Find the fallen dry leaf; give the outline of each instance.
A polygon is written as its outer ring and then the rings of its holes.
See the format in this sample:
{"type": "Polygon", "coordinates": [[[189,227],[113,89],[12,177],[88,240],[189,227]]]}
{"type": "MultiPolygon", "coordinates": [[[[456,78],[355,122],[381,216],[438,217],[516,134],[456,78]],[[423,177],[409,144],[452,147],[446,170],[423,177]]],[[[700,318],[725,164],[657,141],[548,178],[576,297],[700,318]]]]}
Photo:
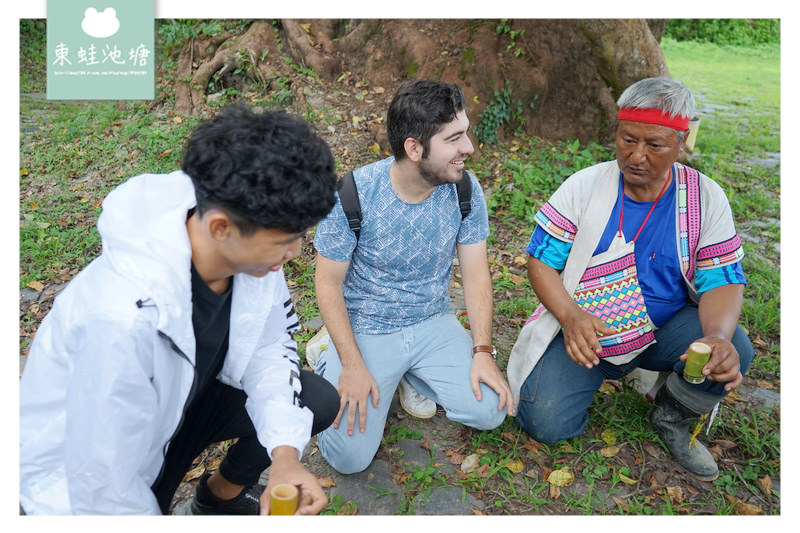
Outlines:
{"type": "Polygon", "coordinates": [[[654,458],[658,459],[661,455],[660,449],[648,442],[644,442],[643,447],[648,454],[654,458]]]}
{"type": "Polygon", "coordinates": [[[328,488],[336,486],[335,482],[334,481],[331,477],[319,477],[318,480],[319,483],[322,488],[328,488]]]}
{"type": "Polygon", "coordinates": [[[472,514],[482,516],[486,514],[480,510],[473,508],[471,508],[472,514]]]}
{"type": "Polygon", "coordinates": [[[475,470],[479,476],[479,477],[484,478],[488,478],[491,473],[491,469],[490,465],[486,464],[484,464],[475,470]]]}
{"type": "Polygon", "coordinates": [[[28,282],[27,287],[32,289],[36,291],[41,291],[44,289],[44,285],[41,282],[37,281],[33,281],[29,283],[28,282]]]}
{"type": "Polygon", "coordinates": [[[515,256],[513,262],[515,265],[522,266],[526,266],[527,264],[527,260],[525,257],[519,256],[515,256]]]}
{"type": "Polygon", "coordinates": [[[763,478],[759,478],[758,481],[759,486],[766,496],[770,497],[772,492],[773,484],[769,475],[765,475],[763,478]]]}
{"type": "Polygon", "coordinates": [[[682,504],[685,500],[685,495],[681,487],[676,486],[667,487],[667,494],[672,505],[678,506],[682,504]]]}
{"type": "Polygon", "coordinates": [[[460,465],[464,462],[465,456],[459,453],[452,453],[450,457],[450,463],[454,465],[460,465]]]}
{"type": "Polygon", "coordinates": [[[757,380],[756,385],[760,388],[770,390],[776,390],[777,387],[776,387],[774,383],[766,380],[757,380]]]}
{"type": "Polygon", "coordinates": [[[637,481],[625,475],[620,473],[621,474],[618,474],[621,481],[626,484],[633,485],[637,484],[637,481]]]}
{"type": "Polygon", "coordinates": [[[206,469],[205,465],[202,464],[188,471],[183,478],[183,481],[186,482],[199,478],[204,473],[206,469]]]}
{"type": "Polygon", "coordinates": [[[507,431],[506,432],[502,432],[500,436],[504,439],[509,442],[516,442],[517,438],[517,437],[514,433],[507,431]]]}
{"type": "Polygon", "coordinates": [[[614,394],[618,391],[617,390],[612,384],[605,382],[599,386],[601,387],[597,390],[602,393],[607,394],[614,394]]]}
{"type": "Polygon", "coordinates": [[[519,275],[513,274],[510,275],[512,281],[516,286],[520,286],[526,282],[527,280],[528,279],[524,277],[519,275]]]}
{"type": "Polygon", "coordinates": [[[736,447],[737,445],[736,443],[728,440],[718,439],[713,441],[713,443],[718,445],[727,450],[736,447]]]}
{"type": "Polygon", "coordinates": [[[614,501],[620,508],[623,512],[628,512],[629,508],[628,503],[623,500],[619,498],[615,497],[612,496],[612,501],[614,501]]]}
{"type": "Polygon", "coordinates": [[[522,444],[522,447],[533,452],[538,453],[541,451],[541,446],[538,442],[531,439],[531,440],[522,444]]]}
{"type": "Polygon", "coordinates": [[[569,486],[574,480],[574,475],[570,472],[570,468],[566,466],[560,469],[552,471],[547,478],[547,482],[558,487],[562,487],[569,486]]]}
{"type": "Polygon", "coordinates": [[[461,463],[461,471],[467,473],[474,471],[478,467],[479,459],[479,454],[472,454],[464,458],[464,459],[461,463]]]}
{"type": "Polygon", "coordinates": [[[689,493],[693,495],[697,495],[700,493],[699,490],[692,486],[687,484],[686,488],[689,493]]]}
{"type": "Polygon", "coordinates": [[[608,446],[608,447],[601,448],[600,453],[603,457],[608,458],[614,457],[620,450],[620,446],[608,446]]]}
{"type": "Polygon", "coordinates": [[[516,460],[514,461],[510,461],[503,465],[506,468],[514,474],[518,474],[524,470],[524,463],[520,460],[516,460]]]}
{"type": "Polygon", "coordinates": [[[425,439],[420,445],[421,448],[425,450],[429,453],[431,452],[430,446],[428,438],[425,438],[425,439]]]}
{"type": "Polygon", "coordinates": [[[764,514],[764,510],[758,506],[749,504],[742,502],[737,502],[733,508],[733,513],[737,515],[759,515],[764,514]]]}
{"type": "Polygon", "coordinates": [[[536,470],[532,469],[531,469],[522,474],[526,477],[536,480],[538,477],[536,470]]]}
{"type": "Polygon", "coordinates": [[[209,471],[213,471],[218,470],[219,466],[222,462],[222,458],[218,458],[211,461],[207,464],[207,470],[209,471]]]}

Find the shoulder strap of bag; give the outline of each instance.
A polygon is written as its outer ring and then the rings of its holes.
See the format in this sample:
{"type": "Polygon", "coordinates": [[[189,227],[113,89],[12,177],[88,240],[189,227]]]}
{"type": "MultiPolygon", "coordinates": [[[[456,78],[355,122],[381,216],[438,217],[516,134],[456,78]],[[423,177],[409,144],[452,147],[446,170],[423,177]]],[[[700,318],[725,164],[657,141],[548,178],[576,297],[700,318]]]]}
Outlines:
{"type": "Polygon", "coordinates": [[[470,177],[466,169],[462,169],[462,178],[457,184],[458,202],[462,220],[468,216],[471,211],[471,206],[472,186],[470,177]]]}
{"type": "Polygon", "coordinates": [[[353,172],[348,172],[341,180],[339,186],[339,195],[342,207],[346,217],[349,226],[356,236],[357,241],[360,234],[362,216],[357,188],[355,182],[353,172]]]}
{"type": "MultiPolygon", "coordinates": [[[[358,241],[360,235],[362,214],[353,172],[349,172],[340,180],[339,187],[339,195],[343,210],[350,228],[354,233],[358,241]]],[[[462,170],[462,178],[457,184],[457,191],[459,207],[462,220],[468,216],[471,211],[472,186],[470,176],[466,170],[462,170]]]]}

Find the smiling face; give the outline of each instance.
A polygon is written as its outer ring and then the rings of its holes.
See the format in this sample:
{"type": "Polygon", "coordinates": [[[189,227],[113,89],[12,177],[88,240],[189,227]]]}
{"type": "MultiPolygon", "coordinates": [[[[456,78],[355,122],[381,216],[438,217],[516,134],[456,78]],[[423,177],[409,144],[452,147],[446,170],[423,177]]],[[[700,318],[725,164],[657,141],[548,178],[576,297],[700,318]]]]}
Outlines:
{"type": "Polygon", "coordinates": [[[466,134],[470,123],[464,110],[456,113],[456,117],[431,138],[427,155],[419,160],[419,174],[425,181],[434,186],[450,183],[457,183],[460,179],[466,157],[474,151],[473,145],[466,134]]]}
{"type": "Polygon", "coordinates": [[[681,142],[677,131],[668,127],[645,123],[629,121],[620,121],[616,136],[616,159],[625,180],[625,185],[650,197],[653,189],[657,195],[664,182],[668,178],[671,166],[675,163],[680,152],[681,142]]]}

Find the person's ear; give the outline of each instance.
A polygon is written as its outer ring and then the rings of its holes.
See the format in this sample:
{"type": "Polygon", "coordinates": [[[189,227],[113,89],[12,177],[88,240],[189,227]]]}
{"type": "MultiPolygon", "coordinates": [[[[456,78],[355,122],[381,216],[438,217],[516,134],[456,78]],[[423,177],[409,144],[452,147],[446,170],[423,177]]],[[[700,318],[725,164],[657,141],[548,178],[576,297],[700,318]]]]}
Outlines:
{"type": "Polygon", "coordinates": [[[206,213],[206,222],[210,236],[214,239],[220,242],[223,242],[231,236],[234,228],[234,224],[228,215],[224,212],[220,210],[212,210],[206,213]]]}
{"type": "Polygon", "coordinates": [[[404,142],[404,149],[408,158],[413,162],[417,162],[422,159],[424,150],[424,148],[421,142],[415,139],[408,137],[404,142]]]}

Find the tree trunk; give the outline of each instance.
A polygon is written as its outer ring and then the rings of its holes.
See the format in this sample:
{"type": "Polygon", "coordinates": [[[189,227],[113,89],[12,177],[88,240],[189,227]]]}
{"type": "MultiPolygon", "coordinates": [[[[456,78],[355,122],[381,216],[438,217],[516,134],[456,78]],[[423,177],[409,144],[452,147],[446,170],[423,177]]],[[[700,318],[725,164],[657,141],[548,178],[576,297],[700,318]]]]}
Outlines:
{"type": "Polygon", "coordinates": [[[388,97],[405,79],[436,79],[459,84],[467,96],[472,123],[478,125],[482,116],[507,114],[498,133],[501,139],[505,129],[521,127],[529,134],[548,139],[604,140],[611,138],[616,117],[615,101],[624,88],[642,78],[669,74],[659,43],[665,21],[640,19],[566,20],[538,19],[502,20],[282,20],[276,26],[266,21],[254,21],[244,34],[230,37],[218,46],[214,55],[208,58],[196,44],[187,45],[178,61],[181,76],[192,81],[176,83],[176,111],[182,113],[205,113],[208,81],[242,66],[242,58],[250,58],[254,78],[266,83],[277,75],[281,58],[289,55],[297,68],[312,69],[321,79],[331,82],[345,73],[372,86],[384,87],[388,97]]]}

